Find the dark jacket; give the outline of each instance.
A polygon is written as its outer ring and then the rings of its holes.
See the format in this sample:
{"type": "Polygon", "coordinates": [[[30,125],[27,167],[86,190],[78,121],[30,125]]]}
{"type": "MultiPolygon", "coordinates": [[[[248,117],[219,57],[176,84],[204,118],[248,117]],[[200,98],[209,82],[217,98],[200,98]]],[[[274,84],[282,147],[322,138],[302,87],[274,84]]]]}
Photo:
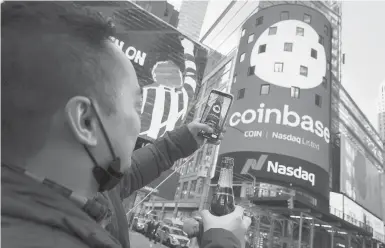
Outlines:
{"type": "Polygon", "coordinates": [[[7,167],[2,165],[1,172],[1,189],[2,193],[1,206],[1,247],[12,248],[33,248],[37,247],[46,248],[86,248],[90,247],[121,248],[121,244],[107,232],[93,219],[75,203],[51,188],[38,182],[24,174],[19,173],[7,167]]]}

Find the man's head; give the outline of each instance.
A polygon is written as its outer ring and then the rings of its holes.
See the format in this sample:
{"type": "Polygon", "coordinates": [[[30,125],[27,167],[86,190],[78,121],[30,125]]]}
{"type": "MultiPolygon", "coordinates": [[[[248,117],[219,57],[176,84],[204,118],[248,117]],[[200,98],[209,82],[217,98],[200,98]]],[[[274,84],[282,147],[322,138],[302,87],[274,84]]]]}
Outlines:
{"type": "Polygon", "coordinates": [[[111,141],[114,152],[121,158],[123,169],[127,169],[131,160],[131,154],[140,130],[140,121],[138,113],[140,109],[140,90],[133,66],[124,55],[109,39],[113,34],[113,28],[100,15],[85,8],[76,7],[73,2],[7,2],[2,4],[2,51],[1,55],[2,63],[1,85],[2,89],[2,154],[5,161],[14,162],[21,166],[29,166],[29,161],[37,159],[41,162],[57,160],[57,167],[67,164],[76,164],[76,166],[66,166],[57,170],[63,173],[67,170],[74,174],[89,171],[94,165],[83,147],[87,146],[98,164],[105,168],[112,158],[111,153],[107,145],[107,138],[111,141]],[[108,137],[102,131],[103,126],[108,137]],[[98,121],[98,115],[103,124],[98,121]]]}

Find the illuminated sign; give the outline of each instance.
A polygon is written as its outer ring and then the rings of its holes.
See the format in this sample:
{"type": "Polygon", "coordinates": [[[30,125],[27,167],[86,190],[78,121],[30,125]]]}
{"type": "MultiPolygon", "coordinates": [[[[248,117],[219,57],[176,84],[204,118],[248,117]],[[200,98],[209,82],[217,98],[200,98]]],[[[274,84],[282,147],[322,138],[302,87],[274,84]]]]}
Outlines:
{"type": "Polygon", "coordinates": [[[116,35],[112,38],[115,44],[123,51],[127,58],[131,60],[134,67],[140,84],[143,89],[143,102],[141,110],[141,128],[140,137],[152,141],[181,125],[187,117],[190,108],[194,101],[197,91],[200,87],[207,60],[207,50],[197,43],[185,37],[176,29],[130,2],[93,2],[80,3],[96,9],[113,20],[116,28],[116,35]]]}
{"type": "Polygon", "coordinates": [[[382,203],[381,198],[382,194],[381,181],[381,175],[372,163],[359,151],[355,147],[345,136],[341,136],[341,163],[340,178],[341,192],[345,193],[349,197],[357,202],[376,215],[380,217],[382,216],[382,203]]]}
{"type": "MultiPolygon", "coordinates": [[[[344,105],[340,102],[338,105],[339,114],[339,118],[345,123],[343,124],[348,126],[360,139],[363,142],[367,149],[371,154],[375,158],[381,163],[379,164],[383,164],[382,146],[380,146],[376,143],[373,142],[371,137],[368,136],[367,131],[369,130],[363,130],[362,128],[352,116],[344,105]]],[[[337,101],[336,101],[334,103],[333,101],[334,108],[337,103],[337,101]]]]}
{"type": "Polygon", "coordinates": [[[330,39],[325,39],[323,44],[319,44],[319,34],[324,32],[325,26],[331,29],[330,23],[321,13],[299,5],[281,4],[259,11],[248,19],[243,26],[244,34],[241,38],[235,63],[236,82],[232,86],[231,92],[235,97],[228,119],[229,126],[220,147],[219,157],[233,157],[235,161],[234,172],[242,175],[251,174],[260,180],[273,181],[277,185],[299,187],[311,194],[315,193],[324,198],[329,198],[329,183],[331,103],[331,74],[327,64],[330,59],[332,45],[330,39]],[[280,20],[281,11],[288,11],[290,15],[290,20],[280,20]],[[308,23],[301,21],[305,13],[313,17],[312,22],[308,23]],[[255,20],[264,16],[270,16],[256,26],[255,20]]]}

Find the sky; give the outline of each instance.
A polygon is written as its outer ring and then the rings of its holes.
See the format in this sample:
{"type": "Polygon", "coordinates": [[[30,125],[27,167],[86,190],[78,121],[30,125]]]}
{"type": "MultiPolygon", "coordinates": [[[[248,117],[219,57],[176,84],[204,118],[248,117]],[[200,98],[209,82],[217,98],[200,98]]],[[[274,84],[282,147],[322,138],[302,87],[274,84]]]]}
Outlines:
{"type": "MultiPolygon", "coordinates": [[[[343,1],[342,6],[342,52],[345,53],[345,63],[342,67],[342,83],[352,97],[375,128],[378,129],[377,116],[377,102],[379,91],[379,86],[385,79],[385,1],[343,1]]],[[[205,33],[220,14],[227,6],[231,0],[211,0],[208,5],[207,11],[202,28],[201,36],[205,33]]],[[[179,10],[182,1],[180,0],[167,0],[179,10]]]]}

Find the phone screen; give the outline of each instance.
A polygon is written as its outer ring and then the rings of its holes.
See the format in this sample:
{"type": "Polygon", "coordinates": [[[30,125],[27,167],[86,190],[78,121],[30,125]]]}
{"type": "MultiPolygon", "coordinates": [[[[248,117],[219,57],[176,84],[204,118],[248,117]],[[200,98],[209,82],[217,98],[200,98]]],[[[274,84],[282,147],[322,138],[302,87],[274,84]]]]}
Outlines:
{"type": "Polygon", "coordinates": [[[209,125],[209,126],[215,130],[212,134],[201,132],[204,137],[210,139],[215,140],[219,138],[221,131],[226,120],[227,115],[229,110],[232,103],[232,95],[220,92],[213,90],[210,94],[203,113],[202,115],[201,122],[209,125]]]}

